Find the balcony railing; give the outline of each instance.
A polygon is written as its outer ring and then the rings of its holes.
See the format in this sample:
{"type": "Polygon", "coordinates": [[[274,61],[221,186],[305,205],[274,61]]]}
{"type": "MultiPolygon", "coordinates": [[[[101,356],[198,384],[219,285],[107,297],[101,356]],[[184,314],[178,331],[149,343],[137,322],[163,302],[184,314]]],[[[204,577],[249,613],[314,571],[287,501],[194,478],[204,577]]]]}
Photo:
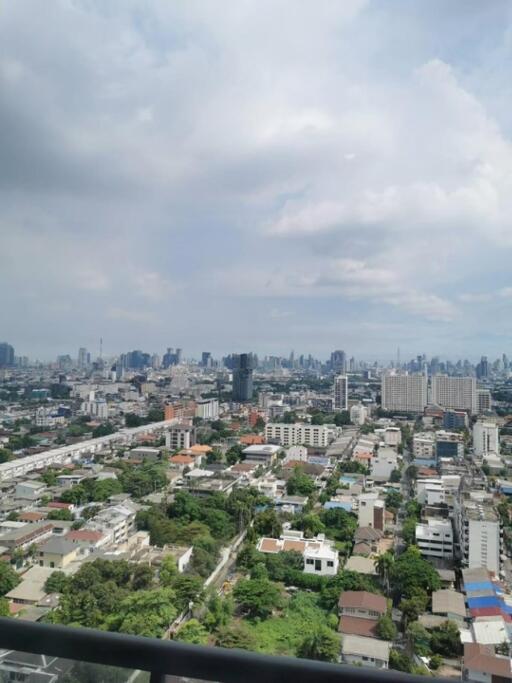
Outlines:
{"type": "MultiPolygon", "coordinates": [[[[182,677],[227,683],[283,683],[291,681],[295,683],[390,683],[395,680],[404,683],[424,683],[425,678],[392,671],[333,664],[289,657],[268,656],[239,650],[189,645],[174,641],[161,640],[88,629],[19,621],[15,619],[0,618],[0,649],[42,655],[80,662],[150,672],[150,683],[165,683],[167,676],[182,677]]],[[[448,679],[429,679],[435,681],[448,683],[448,679]]]]}

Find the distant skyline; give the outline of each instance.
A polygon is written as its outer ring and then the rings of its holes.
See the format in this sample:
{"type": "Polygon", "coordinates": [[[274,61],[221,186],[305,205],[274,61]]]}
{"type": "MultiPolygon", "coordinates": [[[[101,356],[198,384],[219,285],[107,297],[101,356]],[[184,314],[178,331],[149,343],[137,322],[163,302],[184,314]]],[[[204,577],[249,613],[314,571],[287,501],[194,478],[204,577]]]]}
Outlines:
{"type": "Polygon", "coordinates": [[[185,356],[246,350],[282,356],[292,347],[323,359],[336,347],[359,359],[392,359],[399,344],[404,359],[423,352],[446,358],[498,357],[512,346],[512,128],[511,118],[512,5],[506,0],[428,0],[345,0],[341,3],[252,0],[221,4],[208,0],[171,3],[166,0],[59,1],[47,3],[26,0],[2,4],[0,15],[0,128],[3,137],[0,182],[0,336],[14,345],[18,354],[48,360],[85,346],[95,355],[102,335],[105,356],[135,347],[161,353],[168,345],[182,346],[185,356]]]}

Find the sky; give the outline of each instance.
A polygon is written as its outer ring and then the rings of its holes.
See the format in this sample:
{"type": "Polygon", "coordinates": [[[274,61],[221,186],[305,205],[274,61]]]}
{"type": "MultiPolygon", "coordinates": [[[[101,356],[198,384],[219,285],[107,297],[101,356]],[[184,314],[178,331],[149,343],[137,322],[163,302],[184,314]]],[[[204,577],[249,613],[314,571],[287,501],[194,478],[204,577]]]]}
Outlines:
{"type": "Polygon", "coordinates": [[[512,7],[508,0],[342,0],[238,0],[232,3],[208,0],[51,0],[5,0],[0,7],[0,339],[11,342],[19,355],[48,359],[86,347],[96,356],[101,336],[106,356],[136,348],[162,353],[167,346],[182,347],[186,357],[253,350],[261,354],[311,353],[322,358],[338,347],[359,359],[394,357],[399,345],[403,358],[421,353],[456,358],[512,353],[512,78],[512,7]]]}

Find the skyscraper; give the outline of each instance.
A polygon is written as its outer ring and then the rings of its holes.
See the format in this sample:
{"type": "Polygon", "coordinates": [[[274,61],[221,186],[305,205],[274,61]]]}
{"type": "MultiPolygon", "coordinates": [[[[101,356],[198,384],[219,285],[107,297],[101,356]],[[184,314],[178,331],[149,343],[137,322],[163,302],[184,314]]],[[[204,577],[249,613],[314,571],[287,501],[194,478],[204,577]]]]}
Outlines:
{"type": "Polygon", "coordinates": [[[91,357],[88,353],[86,348],[82,347],[78,349],[78,366],[79,368],[83,368],[87,367],[88,363],[88,357],[91,357]]]}
{"type": "Polygon", "coordinates": [[[201,365],[206,368],[211,367],[212,362],[211,353],[212,352],[204,352],[206,351],[202,352],[201,361],[201,365]]]}
{"type": "Polygon", "coordinates": [[[15,360],[15,354],[13,346],[3,341],[0,345],[0,367],[9,367],[14,366],[15,360]]]}
{"type": "Polygon", "coordinates": [[[432,402],[440,407],[458,410],[469,410],[472,414],[477,412],[477,404],[476,381],[475,377],[449,377],[445,375],[434,375],[432,378],[432,402]]]}
{"type": "Polygon", "coordinates": [[[233,386],[232,395],[233,401],[240,402],[244,402],[252,400],[253,394],[253,371],[255,363],[252,354],[243,353],[238,355],[233,356],[234,361],[233,378],[233,386]]]}
{"type": "Polygon", "coordinates": [[[348,410],[348,379],[346,375],[337,375],[334,380],[334,411],[344,411],[348,410]]]}
{"type": "Polygon", "coordinates": [[[476,374],[478,379],[485,379],[489,377],[489,364],[487,356],[482,356],[480,361],[476,367],[476,374]]]}
{"type": "Polygon", "coordinates": [[[345,373],[347,369],[346,353],[342,350],[336,350],[331,353],[330,365],[332,370],[337,373],[345,373]]]}

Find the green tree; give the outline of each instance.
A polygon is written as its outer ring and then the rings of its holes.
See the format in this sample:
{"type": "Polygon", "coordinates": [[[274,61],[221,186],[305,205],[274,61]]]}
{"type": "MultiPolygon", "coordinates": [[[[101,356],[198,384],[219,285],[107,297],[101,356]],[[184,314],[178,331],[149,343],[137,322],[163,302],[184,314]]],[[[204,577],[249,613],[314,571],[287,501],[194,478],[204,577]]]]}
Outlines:
{"type": "Polygon", "coordinates": [[[226,454],[225,458],[228,465],[233,465],[242,459],[243,455],[243,446],[239,444],[236,444],[229,448],[226,454]]]}
{"type": "Polygon", "coordinates": [[[162,586],[167,587],[172,586],[172,585],[178,574],[178,569],[174,557],[168,555],[163,558],[159,571],[159,579],[162,586]]]}
{"type": "Polygon", "coordinates": [[[351,425],[350,415],[348,411],[341,411],[334,414],[334,424],[337,426],[351,425]]]}
{"type": "Polygon", "coordinates": [[[13,458],[13,456],[12,451],[6,448],[0,448],[0,463],[4,463],[7,462],[13,458]]]}
{"type": "Polygon", "coordinates": [[[415,536],[417,520],[414,518],[410,518],[405,520],[402,526],[401,535],[404,541],[407,546],[411,546],[415,540],[415,536]]]}
{"type": "Polygon", "coordinates": [[[392,483],[399,483],[401,480],[402,475],[401,474],[400,470],[396,469],[393,469],[390,475],[390,477],[389,481],[392,483]]]}
{"type": "Polygon", "coordinates": [[[406,632],[406,636],[410,644],[411,650],[416,654],[420,656],[427,656],[431,653],[430,642],[430,634],[418,621],[412,621],[407,628],[406,632]]]}
{"type": "Polygon", "coordinates": [[[386,509],[392,510],[396,512],[400,507],[402,503],[403,497],[398,491],[393,489],[388,491],[385,499],[386,509]]]}
{"type": "Polygon", "coordinates": [[[435,654],[430,658],[429,663],[429,668],[434,671],[437,671],[443,663],[443,659],[441,655],[435,654]]]}
{"type": "Polygon", "coordinates": [[[204,618],[204,624],[208,630],[213,631],[226,626],[230,623],[234,610],[233,598],[229,596],[223,599],[215,593],[213,593],[207,603],[207,612],[204,618]]]}
{"type": "Polygon", "coordinates": [[[320,533],[325,533],[325,525],[317,514],[310,513],[300,516],[295,522],[294,526],[304,531],[304,536],[307,538],[311,538],[320,533]]]}
{"type": "Polygon", "coordinates": [[[138,591],[129,595],[120,602],[118,610],[108,621],[110,628],[125,633],[153,637],[161,637],[166,628],[170,625],[177,615],[175,604],[175,594],[173,590],[168,588],[158,588],[152,590],[138,591]]]}
{"type": "Polygon", "coordinates": [[[335,662],[339,659],[340,651],[340,641],[338,636],[331,630],[326,627],[318,627],[311,633],[306,636],[298,648],[297,655],[302,658],[331,662],[335,662]]]}
{"type": "Polygon", "coordinates": [[[228,627],[226,626],[219,628],[216,640],[216,646],[233,649],[255,650],[257,646],[256,638],[243,622],[239,624],[234,624],[228,627]]]}
{"type": "Polygon", "coordinates": [[[0,617],[9,617],[10,615],[9,603],[7,599],[3,597],[0,597],[0,617]]]}
{"type": "Polygon", "coordinates": [[[431,630],[431,639],[430,643],[432,651],[436,654],[448,657],[459,656],[462,654],[462,648],[458,626],[453,621],[445,621],[443,624],[431,630]]]}
{"type": "Polygon", "coordinates": [[[269,580],[260,580],[242,579],[237,584],[234,590],[234,597],[236,601],[245,612],[251,617],[259,617],[263,619],[268,617],[272,614],[273,610],[280,607],[282,603],[281,595],[277,586],[269,580]]]}
{"type": "Polygon", "coordinates": [[[407,673],[411,673],[413,670],[413,663],[410,657],[404,652],[400,651],[396,649],[391,649],[389,656],[389,668],[399,671],[407,673]]]}
{"type": "Polygon", "coordinates": [[[399,604],[399,608],[402,613],[402,620],[404,631],[405,631],[408,624],[417,620],[420,615],[425,611],[428,600],[428,596],[425,593],[418,590],[412,597],[402,599],[399,604]]]}
{"type": "Polygon", "coordinates": [[[51,520],[68,521],[72,521],[74,518],[72,513],[69,509],[65,508],[58,509],[52,510],[47,514],[47,519],[51,520]]]}
{"type": "Polygon", "coordinates": [[[111,423],[107,421],[93,429],[92,434],[93,438],[98,438],[104,436],[110,435],[117,431],[117,428],[111,423]]]}
{"type": "Polygon", "coordinates": [[[208,641],[208,632],[204,626],[196,619],[190,619],[179,629],[175,637],[175,639],[191,644],[206,645],[208,641]]]}
{"type": "Polygon", "coordinates": [[[188,608],[190,602],[199,603],[201,602],[204,596],[203,587],[203,581],[200,577],[188,574],[179,574],[174,580],[172,586],[176,596],[175,603],[181,611],[182,611],[188,608]]]}
{"type": "Polygon", "coordinates": [[[20,579],[18,575],[12,567],[7,563],[3,561],[0,561],[0,596],[4,596],[6,594],[14,588],[20,583],[20,579]]]}
{"type": "Polygon", "coordinates": [[[282,523],[274,509],[268,509],[257,514],[254,520],[254,529],[257,534],[263,536],[269,536],[278,539],[282,532],[282,523]]]}
{"type": "Polygon", "coordinates": [[[313,480],[301,470],[301,468],[297,466],[287,482],[286,487],[288,495],[294,495],[309,496],[315,489],[315,485],[313,480]]]}
{"type": "Polygon", "coordinates": [[[45,591],[48,593],[62,593],[68,588],[69,584],[69,578],[64,572],[60,571],[54,571],[47,579],[45,583],[45,591]]]}
{"type": "Polygon", "coordinates": [[[386,594],[389,594],[390,590],[390,577],[391,571],[393,567],[395,559],[393,554],[389,551],[380,554],[375,561],[375,565],[377,572],[386,591],[386,594]]]}
{"type": "Polygon", "coordinates": [[[393,594],[397,597],[402,596],[406,598],[412,597],[418,590],[430,594],[435,590],[439,589],[441,584],[438,573],[430,563],[422,558],[417,547],[411,546],[396,559],[390,574],[391,587],[393,594]]]}
{"type": "Polygon", "coordinates": [[[377,627],[377,633],[379,637],[385,640],[393,641],[397,635],[397,629],[390,616],[386,614],[379,616],[377,627]]]}
{"type": "Polygon", "coordinates": [[[152,567],[148,565],[144,564],[138,564],[135,568],[132,578],[132,587],[134,591],[141,590],[145,590],[150,589],[152,585],[154,580],[154,571],[152,567]]]}

